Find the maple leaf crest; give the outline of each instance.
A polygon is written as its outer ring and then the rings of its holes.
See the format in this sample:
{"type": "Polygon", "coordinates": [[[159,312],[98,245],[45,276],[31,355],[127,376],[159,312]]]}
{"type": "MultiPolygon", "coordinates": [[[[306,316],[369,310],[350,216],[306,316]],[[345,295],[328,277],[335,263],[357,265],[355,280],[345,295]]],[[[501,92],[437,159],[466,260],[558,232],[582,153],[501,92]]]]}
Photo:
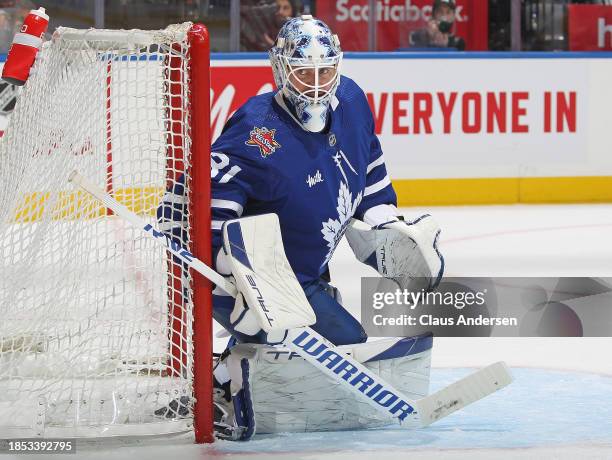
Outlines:
{"type": "Polygon", "coordinates": [[[350,220],[356,211],[362,199],[362,193],[360,192],[353,201],[352,194],[348,187],[344,182],[340,182],[340,185],[337,204],[338,219],[331,218],[326,221],[322,222],[322,227],[321,231],[329,249],[324,261],[323,265],[327,264],[331,258],[334,251],[342,237],[350,220]]]}

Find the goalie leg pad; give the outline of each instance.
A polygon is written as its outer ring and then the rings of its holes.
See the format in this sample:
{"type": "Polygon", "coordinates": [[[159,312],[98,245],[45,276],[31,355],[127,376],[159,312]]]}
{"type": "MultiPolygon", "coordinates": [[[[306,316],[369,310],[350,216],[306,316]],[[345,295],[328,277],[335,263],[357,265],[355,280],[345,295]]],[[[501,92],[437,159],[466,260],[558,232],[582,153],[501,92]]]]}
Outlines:
{"type": "Polygon", "coordinates": [[[255,433],[255,421],[250,389],[250,383],[249,360],[241,354],[233,352],[237,348],[226,349],[215,368],[214,375],[213,401],[214,407],[214,426],[215,434],[219,439],[234,440],[249,440],[255,433]]]}
{"type": "MultiPolygon", "coordinates": [[[[381,413],[323,374],[302,358],[287,348],[250,344],[239,344],[234,349],[238,353],[229,359],[238,359],[241,354],[249,363],[249,396],[258,433],[329,431],[352,429],[363,429],[383,426],[393,423],[394,419],[389,415],[381,413]]],[[[417,399],[428,393],[432,338],[431,333],[417,337],[381,340],[369,343],[341,346],[340,350],[349,353],[357,360],[392,384],[410,397],[417,399]]]]}
{"type": "Polygon", "coordinates": [[[241,432],[240,440],[249,440],[255,433],[255,418],[251,396],[250,383],[249,360],[245,358],[240,359],[241,381],[241,388],[232,396],[237,425],[246,428],[241,432]]]}

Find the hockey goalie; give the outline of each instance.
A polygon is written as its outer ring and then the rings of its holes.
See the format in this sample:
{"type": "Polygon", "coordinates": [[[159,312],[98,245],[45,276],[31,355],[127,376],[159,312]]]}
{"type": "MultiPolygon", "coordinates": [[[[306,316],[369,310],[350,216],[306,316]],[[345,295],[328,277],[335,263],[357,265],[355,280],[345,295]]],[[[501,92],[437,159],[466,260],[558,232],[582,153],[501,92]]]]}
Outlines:
{"type": "MultiPolygon", "coordinates": [[[[361,324],[343,307],[340,293],[330,282],[328,263],[345,232],[356,257],[406,288],[433,290],[443,275],[444,262],[436,244],[441,230],[429,215],[410,220],[397,214],[395,194],[386,167],[366,96],[358,85],[340,72],[342,56],[339,40],[324,23],[308,15],[286,21],[269,54],[278,91],[254,96],[233,115],[212,147],[212,227],[215,270],[235,281],[240,264],[242,241],[241,231],[249,225],[248,217],[275,214],[268,228],[257,227],[262,243],[255,238],[253,251],[273,253],[282,251],[290,269],[276,273],[279,286],[288,278],[296,279],[317,319],[311,328],[411,397],[417,398],[428,393],[431,335],[369,342],[361,324]]],[[[237,284],[239,294],[234,298],[218,287],[213,292],[214,317],[232,336],[214,371],[215,428],[217,436],[230,439],[248,439],[255,433],[351,429],[385,425],[391,421],[359,400],[288,349],[277,345],[283,341],[283,333],[265,333],[254,315],[254,298],[237,284]]],[[[158,211],[159,228],[178,237],[188,217],[183,212],[183,186],[180,181],[166,195],[158,211]]],[[[179,416],[178,401],[174,409],[164,409],[158,416],[179,416]]]]}

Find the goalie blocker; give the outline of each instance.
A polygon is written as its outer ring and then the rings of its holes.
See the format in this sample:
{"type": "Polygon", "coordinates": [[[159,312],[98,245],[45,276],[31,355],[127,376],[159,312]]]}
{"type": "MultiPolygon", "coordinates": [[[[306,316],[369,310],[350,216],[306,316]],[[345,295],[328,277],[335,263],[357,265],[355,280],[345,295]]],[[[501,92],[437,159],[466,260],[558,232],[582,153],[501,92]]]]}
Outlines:
{"type": "Polygon", "coordinates": [[[223,265],[228,265],[238,291],[233,312],[229,319],[234,330],[250,336],[258,334],[260,330],[265,331],[267,343],[280,343],[286,338],[285,330],[316,323],[317,318],[285,255],[278,217],[275,213],[226,221],[223,226],[223,265]]]}

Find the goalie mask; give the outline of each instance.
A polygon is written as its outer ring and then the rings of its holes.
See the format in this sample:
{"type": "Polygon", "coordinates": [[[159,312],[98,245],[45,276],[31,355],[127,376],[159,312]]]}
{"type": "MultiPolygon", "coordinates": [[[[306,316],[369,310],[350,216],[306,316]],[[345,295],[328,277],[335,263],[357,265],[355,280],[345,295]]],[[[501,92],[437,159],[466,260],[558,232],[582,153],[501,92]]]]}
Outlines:
{"type": "Polygon", "coordinates": [[[279,32],[276,43],[269,52],[272,67],[276,84],[290,104],[303,128],[312,132],[320,132],[325,128],[328,110],[340,80],[339,70],[342,54],[338,37],[334,35],[326,24],[307,14],[286,22],[279,32]]]}

